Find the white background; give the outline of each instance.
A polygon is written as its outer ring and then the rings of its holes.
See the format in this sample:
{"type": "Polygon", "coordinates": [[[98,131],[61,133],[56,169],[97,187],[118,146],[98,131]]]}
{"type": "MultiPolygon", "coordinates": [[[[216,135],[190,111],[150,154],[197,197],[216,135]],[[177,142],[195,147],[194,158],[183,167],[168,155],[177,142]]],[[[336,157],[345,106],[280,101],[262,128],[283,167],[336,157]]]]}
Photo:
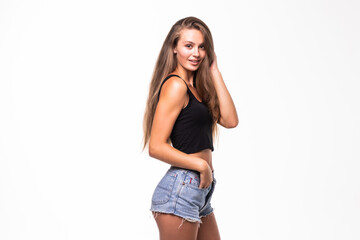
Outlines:
{"type": "Polygon", "coordinates": [[[214,152],[215,175],[218,182],[213,201],[219,228],[223,239],[245,239],[249,240],[360,239],[360,128],[360,82],[360,6],[359,1],[320,1],[255,0],[243,1],[92,1],[78,0],[48,1],[38,0],[28,1],[0,0],[0,240],[108,239],[158,239],[158,230],[149,210],[152,192],[169,165],[148,156],[146,151],[141,152],[143,115],[152,71],[161,46],[172,25],[181,18],[189,16],[199,17],[210,27],[214,39],[220,70],[236,105],[240,122],[236,129],[220,129],[220,137],[214,152]]]}

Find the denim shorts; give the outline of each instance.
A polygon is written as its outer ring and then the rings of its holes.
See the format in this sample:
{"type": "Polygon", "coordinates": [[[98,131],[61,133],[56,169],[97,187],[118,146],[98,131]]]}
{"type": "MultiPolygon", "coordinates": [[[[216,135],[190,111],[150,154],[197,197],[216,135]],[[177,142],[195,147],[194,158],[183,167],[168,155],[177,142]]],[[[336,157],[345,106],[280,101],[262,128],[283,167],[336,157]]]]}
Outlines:
{"type": "Polygon", "coordinates": [[[216,183],[216,179],[214,177],[214,172],[212,173],[213,181],[208,188],[199,188],[200,180],[200,173],[192,170],[179,168],[171,166],[167,171],[158,184],[155,189],[152,198],[151,208],[150,210],[156,213],[169,213],[181,217],[186,220],[192,222],[201,222],[201,218],[213,212],[213,209],[210,202],[213,194],[216,183]]]}

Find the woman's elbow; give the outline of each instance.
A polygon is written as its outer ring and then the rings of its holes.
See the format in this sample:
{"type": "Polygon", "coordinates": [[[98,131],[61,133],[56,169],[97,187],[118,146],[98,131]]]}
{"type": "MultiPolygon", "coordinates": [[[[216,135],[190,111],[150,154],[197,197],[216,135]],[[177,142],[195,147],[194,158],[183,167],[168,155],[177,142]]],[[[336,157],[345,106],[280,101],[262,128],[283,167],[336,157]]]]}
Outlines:
{"type": "Polygon", "coordinates": [[[156,146],[152,143],[150,141],[148,151],[149,151],[149,155],[150,157],[154,157],[156,154],[156,146]]]}
{"type": "Polygon", "coordinates": [[[226,128],[234,128],[238,125],[238,121],[239,122],[237,118],[233,118],[235,119],[220,119],[219,124],[226,128]]]}
{"type": "Polygon", "coordinates": [[[159,151],[161,144],[155,142],[150,140],[149,145],[149,155],[150,157],[157,158],[158,155],[160,150],[159,151]]]}
{"type": "Polygon", "coordinates": [[[238,120],[236,119],[237,120],[230,121],[227,125],[226,127],[229,128],[235,128],[238,124],[238,120]]]}

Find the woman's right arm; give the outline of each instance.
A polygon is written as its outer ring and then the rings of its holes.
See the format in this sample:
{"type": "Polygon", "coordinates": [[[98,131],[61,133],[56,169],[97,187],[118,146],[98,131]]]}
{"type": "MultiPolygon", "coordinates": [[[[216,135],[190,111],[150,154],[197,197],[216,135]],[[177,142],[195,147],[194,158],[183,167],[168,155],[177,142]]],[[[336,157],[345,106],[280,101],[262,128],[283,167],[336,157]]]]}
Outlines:
{"type": "Polygon", "coordinates": [[[176,77],[172,77],[163,84],[160,94],[159,102],[158,102],[153,121],[149,143],[149,155],[152,157],[177,167],[194,170],[200,172],[201,178],[200,188],[205,186],[209,186],[212,180],[211,170],[207,162],[200,158],[187,154],[176,149],[170,145],[167,141],[170,136],[172,129],[177,118],[185,104],[187,97],[187,88],[182,79],[176,77]]]}

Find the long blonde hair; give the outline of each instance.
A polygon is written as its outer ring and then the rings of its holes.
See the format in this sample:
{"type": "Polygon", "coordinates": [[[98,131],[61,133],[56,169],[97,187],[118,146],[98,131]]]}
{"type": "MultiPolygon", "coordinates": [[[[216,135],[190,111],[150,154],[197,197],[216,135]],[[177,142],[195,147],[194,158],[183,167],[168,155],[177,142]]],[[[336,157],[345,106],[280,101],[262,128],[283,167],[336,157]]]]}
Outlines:
{"type": "Polygon", "coordinates": [[[158,101],[160,86],[165,77],[167,76],[175,70],[177,66],[177,58],[173,51],[177,44],[180,37],[180,33],[182,29],[197,29],[203,34],[204,40],[204,46],[206,53],[204,60],[196,71],[194,77],[194,81],[196,77],[196,88],[199,95],[202,100],[208,107],[213,119],[213,123],[212,127],[213,137],[217,134],[217,122],[220,116],[219,102],[213,82],[212,76],[210,70],[210,66],[214,59],[214,46],[211,32],[205,23],[196,17],[187,17],[182,19],[181,19],[174,24],[168,34],[164,42],[155,65],[149,90],[143,124],[144,136],[143,143],[144,141],[143,150],[147,145],[150,138],[153,120],[158,101]]]}

